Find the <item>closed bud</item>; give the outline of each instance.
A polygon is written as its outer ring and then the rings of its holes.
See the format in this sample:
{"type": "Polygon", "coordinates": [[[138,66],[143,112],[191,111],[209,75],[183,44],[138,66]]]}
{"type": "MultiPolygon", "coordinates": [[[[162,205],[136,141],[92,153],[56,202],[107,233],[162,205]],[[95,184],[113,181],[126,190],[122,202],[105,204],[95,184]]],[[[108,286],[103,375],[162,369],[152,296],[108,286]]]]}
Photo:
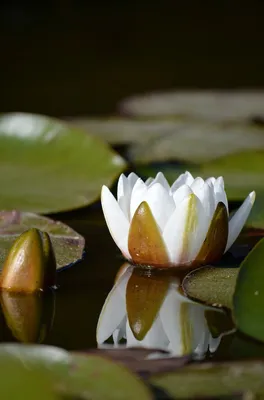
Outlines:
{"type": "Polygon", "coordinates": [[[32,228],[20,235],[13,244],[7,256],[3,266],[1,284],[2,289],[17,292],[31,293],[40,290],[44,290],[51,286],[55,286],[56,270],[56,261],[55,256],[49,235],[45,232],[32,228]]]}

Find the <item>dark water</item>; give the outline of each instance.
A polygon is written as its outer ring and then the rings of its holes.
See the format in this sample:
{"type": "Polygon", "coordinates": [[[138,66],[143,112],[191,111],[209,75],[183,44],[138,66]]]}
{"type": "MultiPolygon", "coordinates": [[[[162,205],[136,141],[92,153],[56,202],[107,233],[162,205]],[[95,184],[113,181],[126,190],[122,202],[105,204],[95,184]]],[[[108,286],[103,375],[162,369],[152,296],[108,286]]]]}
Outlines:
{"type": "MultiPolygon", "coordinates": [[[[97,347],[96,338],[96,327],[101,310],[107,295],[112,288],[117,271],[124,262],[107,229],[99,203],[87,208],[70,213],[58,214],[51,217],[61,220],[69,225],[83,235],[86,241],[85,254],[83,260],[68,269],[58,273],[58,289],[54,292],[48,293],[42,300],[38,300],[38,306],[29,302],[24,304],[21,299],[9,301],[9,316],[3,308],[0,317],[0,342],[23,341],[27,340],[61,347],[70,350],[83,350],[97,347]],[[41,321],[32,327],[32,321],[37,313],[41,321]],[[18,303],[20,312],[14,311],[18,303]],[[28,327],[21,330],[21,324],[28,327]],[[10,303],[12,311],[10,320],[10,303]]],[[[232,327],[231,319],[229,315],[221,316],[217,321],[218,315],[214,316],[212,326],[220,325],[220,331],[225,332],[213,354],[207,353],[207,358],[214,360],[226,360],[252,358],[264,356],[264,345],[250,339],[239,333],[228,333],[232,327]]],[[[241,239],[242,246],[237,248],[234,253],[238,259],[229,254],[224,262],[236,262],[243,256],[245,239],[241,239]]]]}
{"type": "MultiPolygon", "coordinates": [[[[95,335],[95,330],[98,317],[106,296],[112,285],[116,271],[121,264],[122,260],[109,234],[105,224],[99,207],[95,206],[76,212],[53,216],[57,219],[62,220],[80,233],[85,237],[86,243],[85,255],[83,260],[72,267],[59,273],[57,281],[58,285],[58,289],[53,294],[47,296],[44,303],[48,303],[46,308],[50,310],[46,312],[46,319],[52,319],[52,312],[54,312],[54,320],[50,331],[43,340],[43,343],[55,345],[71,350],[88,348],[96,346],[95,335]],[[54,302],[54,311],[50,303],[54,302]]],[[[15,339],[7,325],[3,314],[0,315],[0,341],[13,341],[15,339]]]]}

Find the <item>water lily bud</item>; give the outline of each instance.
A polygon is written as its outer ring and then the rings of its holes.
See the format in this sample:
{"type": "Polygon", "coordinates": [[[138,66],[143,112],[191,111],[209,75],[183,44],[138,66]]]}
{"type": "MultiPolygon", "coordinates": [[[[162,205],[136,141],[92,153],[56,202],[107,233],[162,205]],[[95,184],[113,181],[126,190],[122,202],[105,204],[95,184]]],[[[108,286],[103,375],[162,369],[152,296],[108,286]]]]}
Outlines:
{"type": "Polygon", "coordinates": [[[24,292],[29,293],[47,289],[47,287],[55,285],[56,269],[56,261],[52,245],[49,236],[46,232],[42,232],[37,229],[33,228],[21,234],[17,239],[16,239],[9,252],[3,266],[1,287],[6,290],[18,292],[24,292]]]}
{"type": "Polygon", "coordinates": [[[25,343],[42,343],[52,326],[54,318],[54,293],[50,291],[46,293],[17,293],[4,290],[1,293],[1,304],[6,323],[15,338],[19,341],[25,343]]]}

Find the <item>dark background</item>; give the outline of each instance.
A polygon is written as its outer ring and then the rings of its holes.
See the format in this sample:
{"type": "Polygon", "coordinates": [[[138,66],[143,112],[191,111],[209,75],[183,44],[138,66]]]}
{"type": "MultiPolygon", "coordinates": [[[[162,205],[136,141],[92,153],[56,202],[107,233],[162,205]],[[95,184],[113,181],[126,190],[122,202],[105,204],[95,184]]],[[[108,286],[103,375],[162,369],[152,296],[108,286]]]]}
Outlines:
{"type": "Polygon", "coordinates": [[[1,84],[0,111],[23,111],[36,112],[59,116],[100,114],[113,112],[119,99],[134,93],[158,89],[178,88],[211,88],[262,87],[264,83],[264,1],[243,2],[227,1],[166,1],[144,2],[108,0],[86,1],[61,0],[28,2],[28,1],[1,1],[0,12],[1,84]]]}

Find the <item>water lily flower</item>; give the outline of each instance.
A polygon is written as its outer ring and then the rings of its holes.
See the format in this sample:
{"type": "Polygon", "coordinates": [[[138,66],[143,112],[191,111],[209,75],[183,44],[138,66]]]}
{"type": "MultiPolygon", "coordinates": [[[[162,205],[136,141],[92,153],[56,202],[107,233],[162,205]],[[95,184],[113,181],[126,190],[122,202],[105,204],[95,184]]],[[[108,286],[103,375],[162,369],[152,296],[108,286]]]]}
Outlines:
{"type": "MultiPolygon", "coordinates": [[[[154,316],[151,309],[139,307],[140,313],[137,312],[137,306],[130,306],[128,299],[131,288],[129,285],[133,272],[133,268],[127,268],[119,277],[109,294],[104,304],[98,321],[96,337],[97,341],[99,347],[104,347],[107,340],[112,337],[115,347],[123,346],[124,339],[126,347],[142,347],[168,351],[171,356],[181,356],[189,354],[193,354],[196,358],[203,358],[208,351],[212,353],[216,351],[221,341],[222,333],[217,337],[212,337],[207,322],[205,314],[209,307],[196,303],[182,296],[177,290],[179,285],[175,278],[170,278],[168,285],[156,314],[154,316]],[[139,340],[136,336],[137,325],[141,325],[144,331],[143,337],[139,340]],[[135,321],[134,328],[130,326],[134,316],[130,314],[136,314],[137,321],[135,321]],[[152,314],[151,324],[148,324],[150,314],[152,314]],[[150,325],[146,332],[145,325],[150,325]]],[[[150,286],[148,277],[144,277],[149,290],[148,299],[155,292],[155,288],[150,286]]],[[[140,301],[139,297],[133,301],[140,301]]],[[[223,311],[218,310],[214,312],[219,313],[223,311]]],[[[153,300],[155,302],[155,294],[153,300]]],[[[156,280],[153,285],[155,286],[156,280]]]]}
{"type": "Polygon", "coordinates": [[[200,177],[194,178],[188,171],[180,175],[170,187],[163,174],[159,172],[155,178],[149,178],[145,182],[133,172],[127,177],[122,174],[118,181],[117,200],[107,187],[103,186],[101,194],[102,207],[106,222],[113,239],[126,259],[131,263],[145,266],[162,267],[194,266],[216,262],[232,245],[240,233],[249,215],[255,199],[255,192],[251,192],[235,214],[229,219],[228,203],[222,176],[214,179],[214,177],[204,180],[200,177]]]}

